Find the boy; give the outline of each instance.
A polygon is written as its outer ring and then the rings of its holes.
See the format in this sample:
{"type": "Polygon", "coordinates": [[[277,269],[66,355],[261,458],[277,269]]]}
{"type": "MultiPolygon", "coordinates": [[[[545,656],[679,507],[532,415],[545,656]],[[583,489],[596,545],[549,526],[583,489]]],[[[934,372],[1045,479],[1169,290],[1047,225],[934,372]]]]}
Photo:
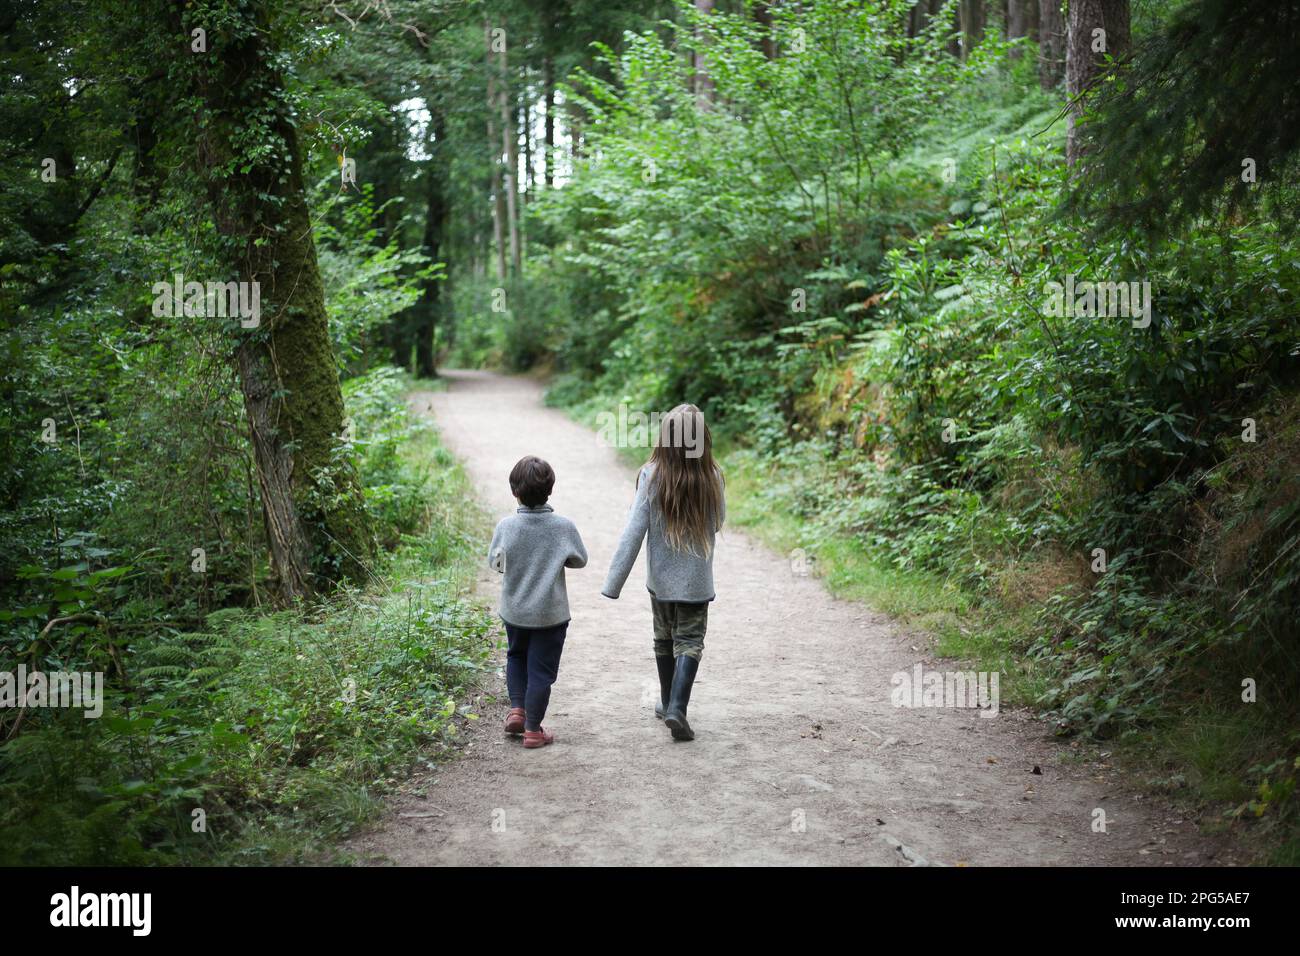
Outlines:
{"type": "Polygon", "coordinates": [[[509,476],[510,489],[520,506],[515,514],[500,520],[495,529],[488,556],[491,569],[503,574],[499,613],[505,626],[508,642],[506,677],[511,707],[505,723],[505,733],[524,736],[524,748],[538,748],[552,743],[555,737],[541,726],[556,675],[570,617],[565,584],[564,568],[583,568],[587,562],[587,552],[574,524],[546,504],[556,479],[550,464],[534,456],[526,456],[516,463],[509,476]]]}

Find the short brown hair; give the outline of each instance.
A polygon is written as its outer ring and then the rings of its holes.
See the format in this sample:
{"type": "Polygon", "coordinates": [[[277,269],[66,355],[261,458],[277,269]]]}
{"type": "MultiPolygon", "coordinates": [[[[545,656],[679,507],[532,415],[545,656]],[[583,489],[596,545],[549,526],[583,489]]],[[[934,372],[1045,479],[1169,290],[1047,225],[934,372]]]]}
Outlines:
{"type": "Polygon", "coordinates": [[[509,481],[512,494],[525,506],[534,507],[542,505],[548,500],[554,485],[555,475],[549,463],[535,456],[526,456],[517,462],[510,472],[509,481]]]}

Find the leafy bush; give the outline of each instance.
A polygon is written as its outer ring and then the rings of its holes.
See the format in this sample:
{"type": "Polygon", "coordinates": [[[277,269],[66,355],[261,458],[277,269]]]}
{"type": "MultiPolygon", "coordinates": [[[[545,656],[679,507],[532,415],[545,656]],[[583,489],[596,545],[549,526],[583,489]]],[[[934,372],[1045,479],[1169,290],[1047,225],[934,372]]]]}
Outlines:
{"type": "Polygon", "coordinates": [[[1083,222],[1056,214],[1068,185],[1059,127],[1023,66],[1004,66],[996,44],[972,53],[965,66],[931,64],[927,37],[890,57],[863,34],[880,8],[801,7],[813,54],[765,60],[744,19],[715,15],[706,34],[722,106],[698,110],[666,42],[646,35],[609,60],[612,80],[585,78],[571,94],[592,114],[589,157],[539,212],[558,240],[551,279],[585,308],[554,336],[563,376],[550,399],[589,412],[625,401],[650,410],[692,400],[707,410],[720,437],[760,452],[773,464],[773,492],[813,537],[848,536],[901,572],[936,572],[986,601],[1028,582],[1042,611],[1020,650],[1043,677],[1040,701],[1064,730],[1110,736],[1166,713],[1175,699],[1222,673],[1268,672],[1274,719],[1282,722],[1300,671],[1278,655],[1295,644],[1299,563],[1291,405],[1300,369],[1294,298],[1300,267],[1293,240],[1273,222],[1220,219],[1192,222],[1173,243],[1154,243],[1134,227],[1097,238],[1083,222]],[[1150,283],[1150,315],[1106,317],[1052,309],[1049,291],[1066,280],[1150,283]],[[945,101],[918,113],[899,83],[945,101]],[[845,49],[876,50],[865,62],[840,59],[845,49]],[[1247,418],[1255,422],[1256,441],[1241,441],[1247,418]],[[859,113],[858,93],[876,105],[859,113]]]}
{"type": "Polygon", "coordinates": [[[474,716],[464,703],[492,651],[488,616],[459,593],[467,554],[477,552],[478,518],[464,507],[466,481],[428,427],[409,412],[401,398],[407,384],[395,369],[379,368],[346,383],[347,405],[369,508],[386,543],[395,549],[370,591],[345,592],[323,607],[268,614],[255,607],[226,607],[193,621],[191,604],[171,610],[139,585],[153,573],[132,566],[98,567],[112,552],[93,546],[94,537],[64,538],[64,553],[81,561],[49,572],[34,564],[19,569],[24,602],[0,612],[0,669],[12,670],[18,661],[45,671],[97,671],[105,674],[105,715],[96,721],[62,709],[4,711],[0,735],[0,863],[66,865],[297,859],[321,849],[317,841],[353,827],[377,806],[376,797],[418,757],[454,737],[460,721],[474,716]],[[382,582],[390,576],[411,582],[393,590],[382,582]]]}

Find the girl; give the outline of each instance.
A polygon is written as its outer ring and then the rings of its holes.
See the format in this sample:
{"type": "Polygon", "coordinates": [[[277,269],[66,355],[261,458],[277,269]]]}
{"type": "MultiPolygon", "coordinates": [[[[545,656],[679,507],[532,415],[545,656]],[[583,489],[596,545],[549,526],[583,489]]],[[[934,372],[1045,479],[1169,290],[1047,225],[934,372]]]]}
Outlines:
{"type": "Polygon", "coordinates": [[[654,625],[654,647],[662,699],[655,709],[676,740],[690,741],[695,738],[685,716],[703,649],[709,603],[715,598],[712,569],[714,539],[725,518],[724,479],[712,456],[710,431],[700,410],[692,404],[679,405],[664,417],[651,457],[638,476],[636,496],[602,590],[603,595],[617,599],[639,553],[643,539],[647,539],[647,586],[650,593],[654,625]]]}

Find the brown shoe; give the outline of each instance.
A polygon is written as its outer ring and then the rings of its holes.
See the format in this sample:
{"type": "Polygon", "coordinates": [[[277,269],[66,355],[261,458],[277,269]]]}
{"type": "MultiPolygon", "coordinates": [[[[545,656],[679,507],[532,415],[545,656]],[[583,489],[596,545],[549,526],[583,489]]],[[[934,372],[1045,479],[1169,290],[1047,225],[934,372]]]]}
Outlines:
{"type": "Polygon", "coordinates": [[[555,738],[553,734],[545,731],[543,727],[536,731],[525,731],[523,744],[524,748],[531,749],[539,748],[553,743],[555,738]]]}
{"type": "Polygon", "coordinates": [[[523,734],[525,729],[525,710],[522,708],[511,708],[505,720],[504,731],[506,734],[515,735],[523,734]]]}

